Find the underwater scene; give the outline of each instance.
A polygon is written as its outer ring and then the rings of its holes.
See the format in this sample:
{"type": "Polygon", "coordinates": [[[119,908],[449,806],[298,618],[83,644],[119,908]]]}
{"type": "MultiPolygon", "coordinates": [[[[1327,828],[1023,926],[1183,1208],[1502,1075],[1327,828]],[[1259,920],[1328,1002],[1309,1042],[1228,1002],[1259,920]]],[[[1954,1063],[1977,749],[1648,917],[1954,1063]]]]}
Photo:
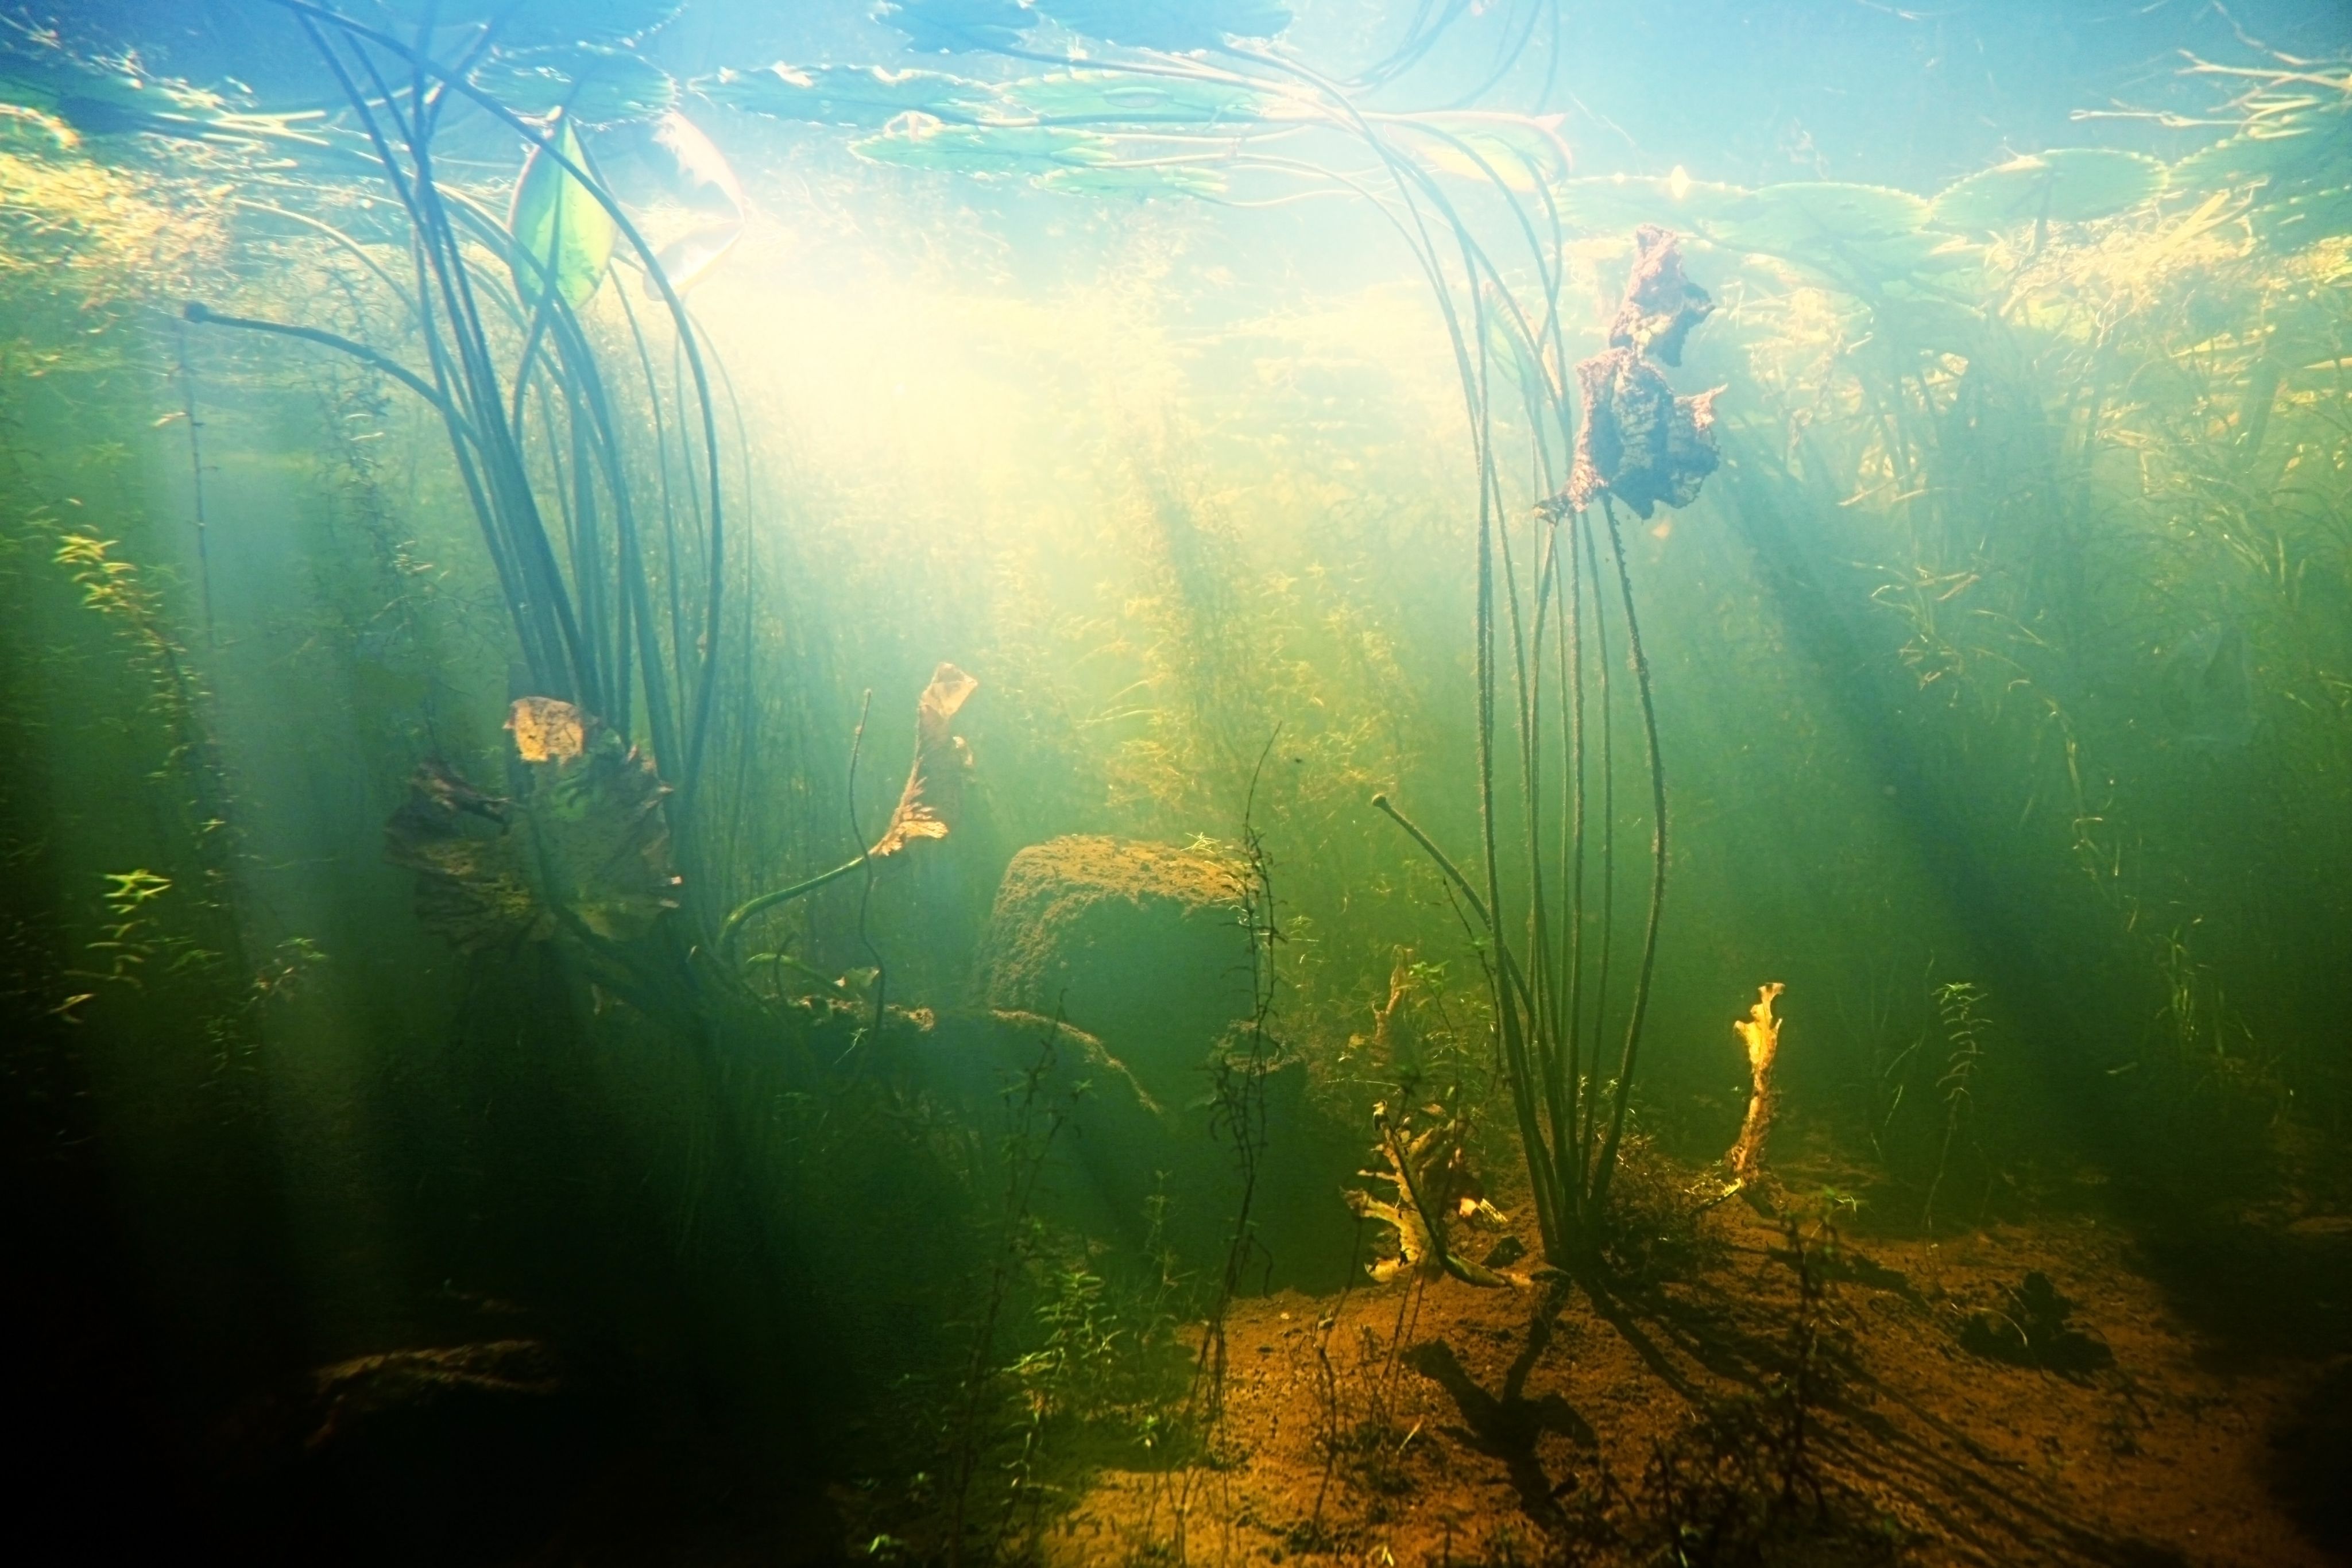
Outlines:
{"type": "Polygon", "coordinates": [[[18,1562],[1313,1568],[2021,1564],[2304,1568],[2352,1561],[2352,11],[2331,0],[14,0],[0,15],[0,1174],[18,1562]]]}

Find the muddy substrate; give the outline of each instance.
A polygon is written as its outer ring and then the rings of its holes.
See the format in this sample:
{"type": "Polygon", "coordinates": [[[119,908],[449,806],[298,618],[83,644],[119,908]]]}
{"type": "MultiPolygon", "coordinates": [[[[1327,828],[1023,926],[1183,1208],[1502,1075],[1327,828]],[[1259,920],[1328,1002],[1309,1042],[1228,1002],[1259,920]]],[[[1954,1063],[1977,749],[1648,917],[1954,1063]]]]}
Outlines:
{"type": "MultiPolygon", "coordinates": [[[[2278,1356],[2197,1327],[2121,1229],[2082,1212],[1933,1237],[1871,1236],[1784,1195],[1779,1203],[1720,1202],[1646,1268],[1603,1289],[1562,1288],[1549,1312],[1541,1291],[1477,1291],[1446,1280],[1244,1300],[1230,1312],[1223,1406],[1203,1455],[1162,1468],[1075,1467],[1053,1479],[1054,1500],[1007,1524],[993,1546],[1010,1560],[1057,1564],[1481,1563],[2317,1565],[2342,1560],[2346,1458],[2343,1362],[2278,1356]]],[[[924,1539],[881,1486],[841,1498],[849,1521],[896,1520],[913,1561],[924,1539]]]]}

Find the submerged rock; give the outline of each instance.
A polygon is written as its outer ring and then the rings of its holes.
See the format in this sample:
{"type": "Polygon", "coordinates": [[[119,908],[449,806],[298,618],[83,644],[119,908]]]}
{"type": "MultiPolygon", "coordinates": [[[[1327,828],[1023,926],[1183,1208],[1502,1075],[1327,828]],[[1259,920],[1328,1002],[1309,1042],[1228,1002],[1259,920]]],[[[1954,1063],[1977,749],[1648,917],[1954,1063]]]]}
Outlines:
{"type": "Polygon", "coordinates": [[[548,1542],[576,1499],[597,1447],[610,1438],[543,1342],[520,1338],[372,1354],[318,1368],[301,1386],[253,1402],[221,1434],[224,1479],[261,1521],[257,1539],[275,1539],[285,1557],[353,1562],[483,1563],[514,1560],[548,1542]]]}
{"type": "Polygon", "coordinates": [[[1102,836],[1070,836],[1025,848],[1012,859],[996,898],[982,956],[982,984],[987,1008],[1056,1018],[1102,1040],[1153,1099],[1171,1110],[1199,1102],[1210,1088],[1205,1067],[1219,1039],[1254,1010],[1249,948],[1240,907],[1244,886],[1241,868],[1209,854],[1102,836]]]}

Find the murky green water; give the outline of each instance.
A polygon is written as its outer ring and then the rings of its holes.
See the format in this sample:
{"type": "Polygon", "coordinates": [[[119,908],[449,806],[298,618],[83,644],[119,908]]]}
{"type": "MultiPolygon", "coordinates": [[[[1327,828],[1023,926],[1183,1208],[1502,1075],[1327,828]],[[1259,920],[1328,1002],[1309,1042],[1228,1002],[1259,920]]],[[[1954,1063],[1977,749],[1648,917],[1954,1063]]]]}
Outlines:
{"type": "Polygon", "coordinates": [[[2352,1352],[2352,37],[2331,5],[1893,8],[1348,0],[901,0],[118,4],[68,5],[0,27],[0,987],[18,1351],[37,1496],[79,1500],[91,1546],[310,1562],[2317,1562],[2346,1548],[2342,1358],[2352,1352]]]}

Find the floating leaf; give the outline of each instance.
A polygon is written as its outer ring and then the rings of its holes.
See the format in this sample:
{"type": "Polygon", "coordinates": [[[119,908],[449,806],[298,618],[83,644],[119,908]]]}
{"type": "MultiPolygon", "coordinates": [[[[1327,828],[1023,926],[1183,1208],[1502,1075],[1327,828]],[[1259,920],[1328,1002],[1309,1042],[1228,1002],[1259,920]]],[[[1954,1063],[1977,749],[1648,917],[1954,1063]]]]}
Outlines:
{"type": "Polygon", "coordinates": [[[683,9],[684,0],[381,0],[390,11],[412,26],[429,18],[438,27],[475,26],[496,21],[501,43],[518,48],[556,47],[577,43],[619,46],[643,39],[671,20],[683,9]]]}
{"type": "Polygon", "coordinates": [[[1275,37],[1288,26],[1293,16],[1287,6],[1270,0],[1037,0],[1037,9],[1072,32],[1115,44],[1178,52],[1213,47],[1228,37],[1256,39],[1275,37]]]}
{"type": "Polygon", "coordinates": [[[268,117],[247,117],[233,112],[230,101],[218,93],[177,79],[151,76],[132,56],[85,57],[68,49],[54,33],[0,19],[0,105],[31,111],[79,135],[100,136],[148,133],[188,137],[220,130],[261,130],[282,125],[268,117]]]}
{"type": "Polygon", "coordinates": [[[1214,167],[1197,164],[1121,163],[1103,165],[1056,168],[1038,177],[1036,183],[1044,189],[1074,195],[1132,194],[1137,195],[1168,194],[1213,198],[1224,194],[1228,184],[1223,172],[1214,167]]]}
{"type": "Polygon", "coordinates": [[[892,70],[872,67],[793,67],[781,63],[751,71],[725,70],[693,84],[704,99],[725,107],[781,119],[866,130],[878,130],[898,116],[914,111],[945,122],[970,123],[988,116],[996,104],[994,90],[986,84],[946,73],[921,69],[892,70]]]}
{"type": "Polygon", "coordinates": [[[2284,246],[2303,245],[2352,232],[2352,188],[2339,187],[2257,204],[2252,215],[2257,231],[2268,241],[2284,246]]]}
{"type": "Polygon", "coordinates": [[[1890,288],[1870,300],[1874,330],[1898,344],[1914,349],[1973,355],[1983,350],[1989,319],[1983,311],[1958,300],[1909,289],[1890,288]]]}
{"type": "Polygon", "coordinates": [[[852,152],[869,161],[977,174],[1042,172],[1057,167],[1103,164],[1116,161],[1116,149],[1108,138],[1087,132],[1051,127],[951,125],[910,116],[884,133],[852,143],[852,152]]]}
{"type": "Polygon", "coordinates": [[[902,795],[884,832],[868,852],[873,858],[891,856],[917,839],[944,839],[960,810],[963,776],[969,766],[968,749],[951,727],[955,716],[978,687],[978,680],[950,662],[940,663],[919,700],[917,748],[902,795]]]}
{"type": "Polygon", "coordinates": [[[577,124],[598,127],[653,119],[675,107],[678,88],[666,71],[631,50],[582,45],[558,48],[496,52],[471,73],[471,82],[519,114],[543,119],[560,112],[577,124]]]}
{"type": "Polygon", "coordinates": [[[1026,0],[887,0],[875,8],[875,16],[906,35],[914,49],[940,54],[1002,50],[1018,44],[1022,34],[1038,24],[1039,18],[1026,0]]]}
{"type": "Polygon", "coordinates": [[[1678,171],[1674,176],[1650,177],[1622,174],[1577,178],[1559,182],[1553,189],[1563,224],[1585,234],[1617,233],[1648,224],[1705,234],[1709,221],[1729,211],[1751,193],[1741,186],[1691,181],[1678,171]]]}
{"type": "MultiPolygon", "coordinates": [[[[526,304],[535,306],[541,297],[543,280],[551,279],[558,297],[575,310],[594,292],[609,264],[617,232],[610,215],[580,181],[541,147],[533,146],[519,180],[509,217],[509,229],[518,249],[514,270],[519,294],[526,304]]],[[[583,165],[583,152],[567,117],[557,124],[554,140],[557,150],[576,165],[583,165]]]]}
{"type": "Polygon", "coordinates": [[[2168,180],[2173,188],[2196,194],[2263,183],[2280,194],[2285,186],[2306,187],[2339,183],[2352,177],[2352,139],[2342,118],[2309,116],[2266,129],[2261,135],[2242,134],[2213,144],[2172,164],[2168,180]]]}
{"type": "Polygon", "coordinates": [[[1956,235],[1923,228],[1927,204],[1911,193],[1874,186],[1809,182],[1767,186],[1753,192],[1706,225],[1704,232],[1721,246],[1787,260],[1812,282],[1874,298],[1886,288],[1975,266],[1981,253],[1956,235]]]}
{"type": "Polygon", "coordinates": [[[1888,187],[1830,182],[1794,182],[1760,187],[1722,213],[1710,227],[1718,243],[1768,254],[1808,254],[1837,244],[1895,237],[1916,232],[1926,221],[1927,203],[1914,193],[1888,187]]]}
{"type": "Polygon", "coordinates": [[[2067,149],[2021,157],[1962,179],[1940,193],[1930,205],[1927,221],[1940,227],[1978,232],[1992,231],[2024,223],[2087,221],[2108,216],[2151,199],[2162,191],[2166,179],[2165,165],[2152,158],[2126,152],[2095,149],[2067,149]]]}
{"type": "Polygon", "coordinates": [[[2171,165],[2168,181],[2173,190],[2218,197],[2251,188],[2255,192],[2250,215],[2258,233],[2275,245],[2303,244],[2352,229],[2352,101],[2337,97],[2263,120],[2257,128],[2209,147],[2171,165]]]}
{"type": "Polygon", "coordinates": [[[1094,120],[1119,123],[1176,123],[1202,126],[1255,121],[1276,98],[1254,84],[1207,78],[1138,75],[1109,71],[1072,71],[1012,81],[1000,88],[1004,117],[1053,121],[1094,120]]]}

